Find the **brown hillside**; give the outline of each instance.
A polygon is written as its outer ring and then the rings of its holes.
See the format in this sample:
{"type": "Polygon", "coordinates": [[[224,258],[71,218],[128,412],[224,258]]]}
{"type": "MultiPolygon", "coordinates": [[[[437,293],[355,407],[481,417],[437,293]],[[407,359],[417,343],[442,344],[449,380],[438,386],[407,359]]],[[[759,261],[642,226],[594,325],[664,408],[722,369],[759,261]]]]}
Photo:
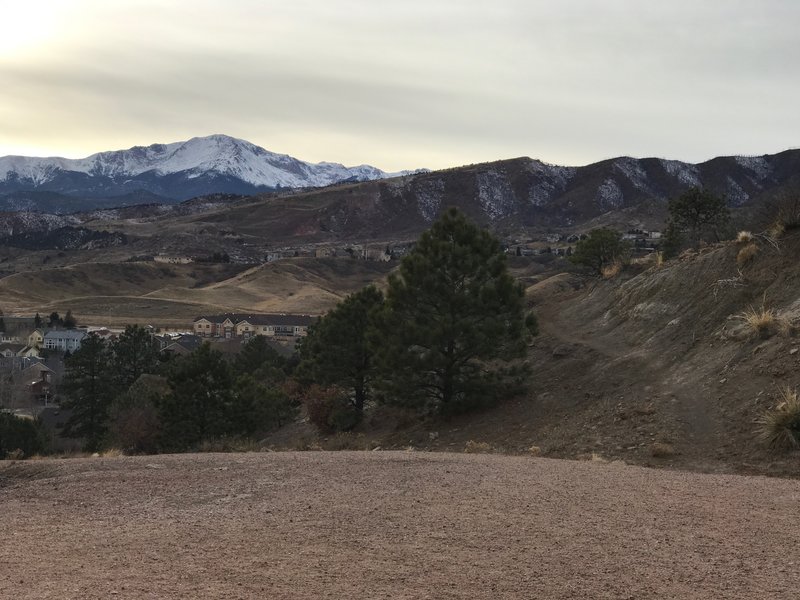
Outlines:
{"type": "Polygon", "coordinates": [[[244,265],[171,265],[151,263],[83,263],[67,267],[25,272],[0,279],[0,304],[7,313],[34,314],[71,309],[82,323],[118,325],[133,322],[143,322],[168,326],[187,326],[198,314],[224,312],[294,312],[317,314],[327,311],[346,295],[372,282],[380,281],[395,264],[341,259],[289,259],[249,268],[244,265]]]}
{"type": "Polygon", "coordinates": [[[530,286],[528,296],[543,329],[531,348],[533,374],[530,394],[477,415],[391,436],[394,444],[460,450],[469,439],[511,452],[524,452],[537,445],[545,456],[576,458],[596,456],[641,464],[709,470],[800,474],[800,467],[794,455],[773,455],[756,437],[756,420],[777,402],[781,386],[800,386],[800,339],[793,337],[792,329],[800,320],[800,234],[782,239],[780,250],[760,241],[758,255],[737,274],[736,257],[739,247],[731,241],[636,274],[605,282],[562,274],[530,286]],[[763,299],[785,323],[764,337],[750,336],[740,315],[752,305],[760,309],[763,299]],[[434,428],[439,436],[427,435],[434,428]]]}

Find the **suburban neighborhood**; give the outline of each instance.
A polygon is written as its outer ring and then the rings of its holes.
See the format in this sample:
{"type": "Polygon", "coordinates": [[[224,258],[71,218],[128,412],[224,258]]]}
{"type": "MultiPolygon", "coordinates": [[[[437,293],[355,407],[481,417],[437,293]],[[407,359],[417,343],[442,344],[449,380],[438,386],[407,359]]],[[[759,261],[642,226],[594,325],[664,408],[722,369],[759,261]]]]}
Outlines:
{"type": "MultiPolygon", "coordinates": [[[[0,337],[0,410],[31,418],[35,417],[57,429],[62,425],[65,416],[59,406],[59,384],[65,369],[65,359],[78,350],[91,333],[112,342],[122,331],[104,327],[65,327],[52,317],[46,326],[38,315],[33,317],[5,316],[2,322],[5,328],[0,337]]],[[[306,335],[309,327],[318,318],[310,315],[278,314],[228,314],[198,316],[187,331],[162,332],[151,326],[146,326],[156,349],[163,355],[179,356],[189,354],[205,343],[211,343],[225,355],[234,356],[240,352],[245,342],[255,336],[265,336],[280,353],[286,355],[291,353],[297,340],[306,335]]]]}

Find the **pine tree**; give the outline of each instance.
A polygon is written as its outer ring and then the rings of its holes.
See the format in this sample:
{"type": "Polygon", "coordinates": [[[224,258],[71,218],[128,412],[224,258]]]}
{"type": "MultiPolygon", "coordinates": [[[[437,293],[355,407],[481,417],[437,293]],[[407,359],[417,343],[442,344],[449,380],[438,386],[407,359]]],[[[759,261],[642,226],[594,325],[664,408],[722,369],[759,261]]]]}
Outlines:
{"type": "Polygon", "coordinates": [[[205,439],[233,433],[232,418],[234,400],[232,371],[229,364],[218,350],[213,349],[206,343],[192,353],[172,361],[167,378],[171,392],[163,398],[159,407],[164,434],[164,445],[176,449],[186,449],[205,439]]]}
{"type": "Polygon", "coordinates": [[[525,316],[523,288],[508,272],[505,256],[497,239],[470,222],[457,209],[449,209],[420,239],[411,253],[404,258],[397,273],[390,275],[386,301],[383,308],[376,312],[376,329],[371,338],[372,346],[377,356],[383,383],[389,401],[441,413],[455,413],[495,399],[511,389],[504,384],[521,381],[528,372],[518,363],[526,354],[525,334],[535,329],[535,319],[525,316]]]}
{"type": "Polygon", "coordinates": [[[119,392],[125,392],[144,373],[155,373],[159,364],[158,353],[149,332],[139,325],[128,325],[111,346],[114,361],[114,376],[119,392]]]}
{"type": "Polygon", "coordinates": [[[40,314],[38,312],[35,314],[34,321],[34,328],[37,329],[41,329],[43,324],[40,314]]]}
{"type": "Polygon", "coordinates": [[[108,409],[114,394],[110,381],[109,371],[110,357],[104,340],[95,334],[89,334],[83,341],[80,348],[65,361],[65,374],[61,389],[67,399],[61,404],[64,408],[73,411],[65,426],[64,433],[67,437],[84,438],[87,451],[98,451],[107,426],[108,409]]]}
{"type": "Polygon", "coordinates": [[[602,274],[603,268],[627,256],[630,251],[630,245],[623,240],[619,232],[606,228],[599,228],[591,231],[586,238],[578,241],[574,251],[568,259],[573,263],[589,267],[596,274],[602,274]]]}
{"type": "Polygon", "coordinates": [[[70,329],[77,327],[77,322],[72,314],[71,310],[68,309],[65,315],[62,323],[65,328],[70,329]]]}
{"type": "Polygon", "coordinates": [[[269,379],[271,383],[278,383],[283,380],[284,375],[282,370],[287,362],[270,343],[265,336],[257,335],[246,342],[240,353],[238,354],[234,363],[234,369],[237,375],[258,375],[262,378],[269,379]]]}
{"type": "Polygon", "coordinates": [[[334,385],[350,391],[356,420],[360,420],[369,397],[373,369],[372,352],[368,344],[367,333],[370,326],[370,314],[383,304],[383,293],[373,286],[368,286],[360,291],[350,295],[309,329],[308,335],[301,343],[299,352],[301,357],[300,372],[306,378],[323,385],[334,385]]]}

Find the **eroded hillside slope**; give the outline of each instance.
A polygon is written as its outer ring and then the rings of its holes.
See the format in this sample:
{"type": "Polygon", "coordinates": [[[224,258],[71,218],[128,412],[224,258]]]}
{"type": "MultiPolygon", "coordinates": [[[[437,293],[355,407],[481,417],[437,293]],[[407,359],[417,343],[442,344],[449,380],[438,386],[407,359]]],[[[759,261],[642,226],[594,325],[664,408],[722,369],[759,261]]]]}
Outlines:
{"type": "Polygon", "coordinates": [[[528,296],[539,316],[542,332],[530,351],[534,370],[529,397],[508,402],[477,417],[444,426],[432,446],[457,448],[470,438],[512,451],[524,451],[534,444],[546,456],[619,458],[629,462],[728,471],[781,473],[799,473],[796,457],[771,454],[757,438],[757,419],[777,402],[781,387],[800,385],[800,340],[792,334],[800,318],[800,234],[782,238],[778,248],[759,240],[757,255],[740,269],[735,259],[741,246],[731,242],[691,253],[661,266],[609,281],[589,280],[565,273],[529,287],[528,296]],[[762,305],[775,311],[778,320],[766,335],[751,334],[741,316],[750,306],[761,309],[762,305]]]}

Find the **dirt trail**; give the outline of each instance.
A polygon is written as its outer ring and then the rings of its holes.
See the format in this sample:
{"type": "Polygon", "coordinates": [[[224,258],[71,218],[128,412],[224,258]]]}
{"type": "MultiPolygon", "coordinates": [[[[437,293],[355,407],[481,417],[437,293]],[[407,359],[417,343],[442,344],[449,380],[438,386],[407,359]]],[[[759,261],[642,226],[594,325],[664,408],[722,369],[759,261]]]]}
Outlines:
{"type": "Polygon", "coordinates": [[[0,597],[20,599],[195,598],[629,598],[634,599],[795,598],[800,581],[800,526],[796,518],[800,481],[682,473],[603,464],[518,457],[400,452],[338,453],[312,452],[34,461],[0,466],[0,597]]]}
{"type": "MultiPolygon", "coordinates": [[[[681,462],[712,471],[721,466],[712,464],[725,441],[720,414],[708,384],[718,379],[714,361],[708,361],[702,346],[695,346],[689,333],[666,327],[636,313],[636,301],[631,301],[610,282],[596,282],[589,287],[559,294],[536,305],[542,332],[541,345],[552,351],[553,357],[542,355],[548,363],[537,367],[536,385],[540,391],[552,391],[567,406],[586,409],[590,421],[615,408],[624,415],[625,425],[617,433],[606,431],[611,440],[617,435],[616,448],[627,448],[642,441],[631,439],[636,427],[640,427],[655,441],[668,442],[676,447],[681,462]],[[647,417],[648,423],[633,425],[628,418],[631,413],[647,417]],[[563,355],[573,359],[575,364],[569,365],[563,355]],[[568,399],[586,397],[582,402],[568,399]]],[[[564,418],[583,419],[574,411],[564,418]]],[[[608,453],[607,445],[599,451],[608,453]]],[[[631,458],[627,452],[621,456],[631,458]]]]}

